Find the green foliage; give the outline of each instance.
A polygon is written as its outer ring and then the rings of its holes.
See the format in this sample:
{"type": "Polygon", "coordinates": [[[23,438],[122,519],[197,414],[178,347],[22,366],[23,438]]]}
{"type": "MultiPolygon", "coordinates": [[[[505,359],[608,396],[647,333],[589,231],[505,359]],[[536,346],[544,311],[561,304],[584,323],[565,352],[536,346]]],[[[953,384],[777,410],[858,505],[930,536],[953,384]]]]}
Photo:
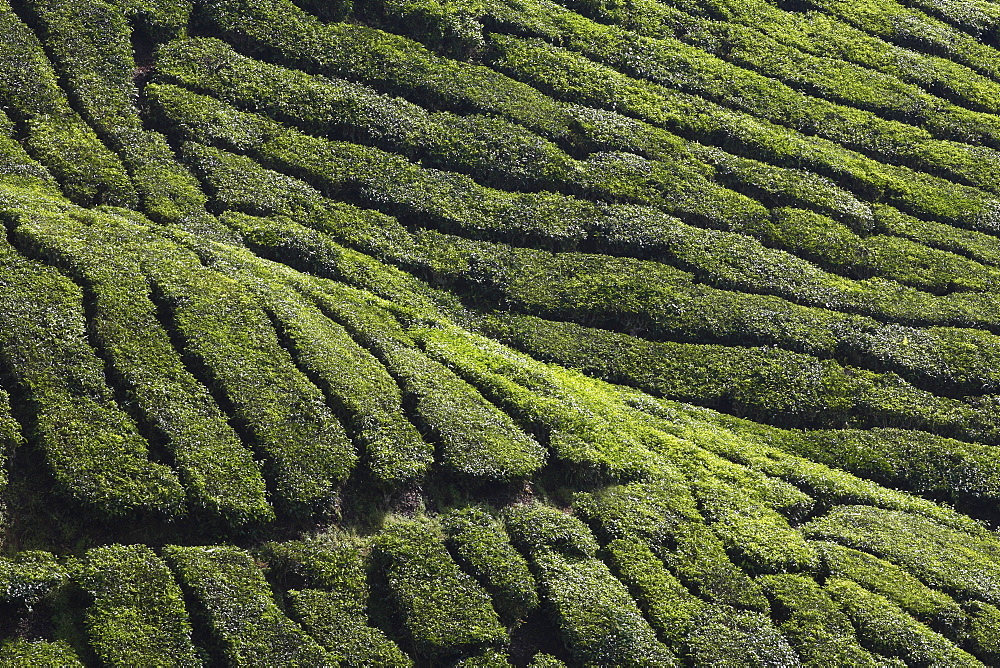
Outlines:
{"type": "MultiPolygon", "coordinates": [[[[134,80],[137,69],[131,42],[132,30],[127,18],[137,12],[148,20],[157,13],[163,16],[163,7],[159,12],[151,6],[118,6],[102,2],[92,2],[85,6],[63,0],[31,0],[28,5],[44,26],[47,44],[62,75],[79,105],[84,116],[118,154],[130,175],[146,214],[159,222],[180,224],[190,230],[226,238],[220,226],[204,210],[206,199],[197,182],[177,161],[162,135],[144,128],[135,103],[138,93],[134,80]]],[[[190,12],[181,7],[176,21],[190,12]]]]}
{"type": "Polygon", "coordinates": [[[4,73],[0,80],[0,97],[23,136],[27,151],[51,172],[69,198],[83,205],[107,204],[134,206],[136,202],[135,190],[118,157],[103,145],[93,131],[72,108],[59,86],[55,73],[37,36],[19,18],[6,0],[0,6],[0,65],[4,73]]]}
{"type": "Polygon", "coordinates": [[[18,552],[13,559],[0,559],[0,601],[7,603],[17,602],[32,605],[66,580],[66,571],[51,553],[40,551],[25,551],[18,552]]]}
{"type": "Polygon", "coordinates": [[[225,397],[241,428],[246,428],[267,459],[267,472],[274,477],[278,499],[289,509],[300,513],[332,496],[335,485],[347,478],[357,457],[338,420],[325,403],[322,393],[296,366],[289,353],[280,346],[275,329],[250,290],[223,274],[204,267],[196,254],[163,240],[147,247],[144,268],[150,280],[155,300],[162,304],[183,341],[186,353],[203,364],[212,386],[225,397]]]}
{"type": "Polygon", "coordinates": [[[689,490],[678,472],[669,472],[657,481],[609,487],[597,492],[577,494],[573,507],[607,540],[634,540],[649,545],[683,582],[704,598],[751,608],[766,608],[766,602],[759,588],[727,555],[722,541],[704,521],[689,490]]]}
{"type": "Polygon", "coordinates": [[[109,545],[89,551],[74,574],[74,579],[84,591],[93,597],[94,602],[84,613],[92,647],[104,664],[111,666],[162,665],[200,666],[201,662],[191,641],[191,630],[180,589],[164,562],[146,546],[109,545]]]}
{"type": "Polygon", "coordinates": [[[624,586],[611,573],[607,566],[598,559],[556,551],[541,543],[530,556],[544,591],[544,601],[551,609],[574,659],[581,665],[662,666],[677,665],[675,657],[666,646],[656,640],[655,634],[624,586]]]}
{"type": "Polygon", "coordinates": [[[280,610],[274,600],[269,585],[249,554],[235,547],[221,545],[200,547],[166,546],[164,556],[177,573],[186,592],[204,618],[215,642],[226,661],[239,665],[258,666],[289,665],[327,665],[331,658],[318,644],[280,610]]]}
{"type": "Polygon", "coordinates": [[[264,480],[251,451],[244,446],[209,393],[187,369],[158,318],[137,252],[128,253],[112,240],[124,235],[146,232],[118,219],[77,211],[68,215],[27,218],[17,229],[17,238],[82,283],[92,303],[92,338],[112,364],[118,383],[126,388],[130,398],[141,412],[144,422],[162,435],[171,451],[192,504],[235,525],[274,518],[267,500],[264,480]]]}
{"type": "Polygon", "coordinates": [[[365,543],[344,539],[327,541],[315,540],[272,543],[265,546],[264,555],[269,564],[269,570],[283,582],[293,587],[289,592],[291,610],[308,633],[325,647],[333,658],[349,666],[410,666],[413,662],[381,631],[368,624],[369,587],[366,570],[365,543]]]}
{"type": "Polygon", "coordinates": [[[969,614],[969,625],[967,630],[969,639],[969,650],[987,665],[996,663],[1000,656],[1000,610],[990,604],[974,601],[967,604],[966,608],[969,614]]]}
{"type": "Polygon", "coordinates": [[[851,621],[823,589],[808,577],[788,574],[764,576],[758,579],[771,600],[776,617],[783,620],[778,628],[807,666],[843,665],[876,667],[883,664],[858,644],[851,621]]]}
{"type": "Polygon", "coordinates": [[[40,640],[34,641],[17,639],[0,642],[0,662],[11,668],[83,668],[83,664],[69,645],[64,641],[49,642],[40,640]]]}
{"type": "Polygon", "coordinates": [[[1000,562],[997,557],[997,539],[988,533],[971,534],[947,527],[927,518],[907,513],[862,506],[842,506],[806,524],[802,529],[808,537],[830,540],[877,555],[905,568],[930,586],[964,597],[980,598],[987,602],[1000,602],[999,586],[1000,562]]]}
{"type": "Polygon", "coordinates": [[[503,520],[514,544],[524,551],[533,553],[543,549],[555,550],[563,554],[592,557],[597,553],[598,545],[593,535],[581,521],[571,515],[556,508],[539,503],[508,506],[503,512],[503,520]]]}
{"type": "Polygon", "coordinates": [[[863,552],[844,547],[834,543],[823,542],[814,544],[823,558],[823,570],[831,577],[854,581],[872,592],[884,596],[916,619],[953,639],[961,638],[966,622],[965,616],[958,604],[946,594],[926,586],[918,579],[895,564],[863,552]]]}
{"type": "Polygon", "coordinates": [[[881,654],[903,658],[910,665],[982,666],[980,662],[967,653],[914,619],[884,597],[868,591],[852,581],[835,578],[829,578],[824,589],[842,608],[854,625],[862,642],[881,654]]]}
{"type": "Polygon", "coordinates": [[[690,593],[664,565],[662,561],[644,544],[635,540],[617,539],[607,545],[606,550],[608,562],[617,576],[629,589],[660,638],[664,640],[673,648],[679,647],[682,639],[687,635],[699,613],[705,608],[706,603],[690,593]]]}
{"type": "Polygon", "coordinates": [[[524,558],[514,549],[502,523],[482,508],[472,506],[451,512],[443,516],[442,523],[447,536],[446,543],[460,564],[478,580],[491,595],[494,607],[505,621],[509,623],[523,618],[539,605],[535,581],[524,558]]]}
{"type": "Polygon", "coordinates": [[[798,666],[802,665],[789,643],[773,625],[767,617],[759,613],[740,611],[725,605],[710,605],[693,621],[693,628],[687,637],[685,654],[694,666],[740,666],[749,665],[773,667],[798,666]]]}
{"type": "Polygon", "coordinates": [[[498,644],[506,640],[506,632],[491,605],[489,596],[471,577],[463,573],[449,555],[435,527],[418,520],[390,522],[375,538],[373,558],[384,574],[391,601],[397,611],[417,654],[432,661],[485,646],[498,644]]]}
{"type": "Polygon", "coordinates": [[[21,257],[4,241],[0,241],[0,283],[5,285],[0,304],[0,358],[15,377],[19,390],[31,396],[32,434],[45,454],[46,462],[63,494],[105,516],[123,516],[142,510],[171,515],[182,513],[183,491],[175,474],[166,466],[150,461],[147,442],[141,437],[133,420],[116,404],[104,376],[103,365],[85,338],[86,325],[81,290],[55,271],[21,257]]]}
{"type": "Polygon", "coordinates": [[[337,665],[364,667],[384,666],[395,668],[406,668],[414,664],[382,631],[367,625],[367,620],[346,606],[340,593],[317,590],[289,590],[290,606],[305,630],[325,647],[332,660],[341,662],[337,665]]]}

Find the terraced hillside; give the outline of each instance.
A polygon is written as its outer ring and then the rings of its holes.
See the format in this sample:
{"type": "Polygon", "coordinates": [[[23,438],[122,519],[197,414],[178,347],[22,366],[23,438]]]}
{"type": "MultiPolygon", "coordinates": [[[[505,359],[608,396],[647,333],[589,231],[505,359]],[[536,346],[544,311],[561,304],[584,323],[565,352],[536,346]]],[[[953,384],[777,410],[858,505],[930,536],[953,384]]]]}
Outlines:
{"type": "Polygon", "coordinates": [[[963,666],[1000,665],[1000,58],[1000,3],[976,0],[394,0],[0,0],[0,666],[963,666]]]}

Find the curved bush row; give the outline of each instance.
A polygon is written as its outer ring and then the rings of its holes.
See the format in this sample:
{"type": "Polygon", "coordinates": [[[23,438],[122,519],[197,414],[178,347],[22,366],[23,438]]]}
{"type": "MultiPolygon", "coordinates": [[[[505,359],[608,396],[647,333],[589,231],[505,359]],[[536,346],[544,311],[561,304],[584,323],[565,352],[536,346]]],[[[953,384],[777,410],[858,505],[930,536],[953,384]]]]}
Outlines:
{"type": "MultiPolygon", "coordinates": [[[[485,20],[494,31],[533,35],[583,54],[633,76],[698,95],[728,107],[740,109],[759,118],[840,143],[846,147],[877,155],[893,163],[913,165],[988,189],[995,188],[996,177],[984,163],[996,162],[996,152],[986,147],[1000,145],[1000,126],[994,116],[954,106],[911,86],[893,108],[885,90],[864,90],[870,84],[871,74],[857,76],[854,85],[845,85],[854,108],[835,103],[839,96],[823,90],[824,97],[813,97],[782,84],[783,72],[767,67],[766,59],[773,58],[781,70],[790,66],[790,58],[776,47],[754,40],[755,66],[767,76],[736,65],[748,65],[747,58],[740,59],[740,36],[731,31],[721,39],[726,45],[726,60],[669,36],[650,38],[619,28],[596,23],[553,3],[520,3],[515,10],[504,3],[478,5],[470,20],[485,20]],[[872,106],[876,100],[876,111],[908,121],[888,120],[863,109],[872,106]],[[959,141],[936,140],[935,136],[959,141]]],[[[396,14],[397,6],[391,3],[374,3],[381,14],[389,15],[394,31],[412,34],[418,41],[445,31],[435,23],[452,20],[456,10],[429,2],[422,4],[420,20],[407,20],[396,14]]],[[[835,81],[816,62],[804,66],[822,82],[835,81]]],[[[837,78],[847,79],[849,75],[847,67],[836,67],[837,78]]]]}
{"type": "Polygon", "coordinates": [[[166,466],[150,461],[148,443],[138,432],[135,422],[115,403],[112,390],[106,385],[103,364],[87,341],[83,297],[79,288],[53,270],[25,259],[0,237],[0,282],[5,286],[0,301],[0,362],[19,392],[32,398],[29,405],[32,438],[45,454],[46,463],[62,491],[77,502],[103,516],[124,516],[143,511],[173,515],[183,513],[183,490],[175,474],[166,466]]]}
{"type": "Polygon", "coordinates": [[[177,123],[183,123],[188,137],[250,152],[320,184],[326,193],[358,198],[391,214],[439,221],[439,226],[473,236],[489,236],[559,245],[580,243],[589,237],[602,245],[640,246],[667,255],[667,259],[695,272],[699,279],[724,287],[780,295],[800,301],[906,321],[988,327],[994,322],[987,296],[965,293],[938,297],[876,279],[856,283],[827,273],[784,252],[766,249],[753,239],[731,233],[706,231],[691,227],[651,209],[620,206],[604,208],[588,202],[551,193],[513,194],[486,188],[461,175],[429,170],[377,149],[313,138],[283,127],[262,117],[237,111],[223,103],[164,84],[149,91],[162,110],[177,123]],[[768,257],[767,270],[760,276],[760,255],[768,257]],[[774,276],[776,267],[781,267],[783,276],[774,276]]]}
{"type": "Polygon", "coordinates": [[[288,591],[291,609],[306,631],[324,646],[335,660],[349,666],[390,666],[404,668],[414,664],[384,632],[369,625],[368,611],[372,604],[364,551],[370,547],[367,543],[357,544],[347,539],[342,542],[311,540],[269,544],[264,547],[264,554],[271,574],[280,576],[293,586],[288,591]]]}
{"type": "Polygon", "coordinates": [[[519,80],[539,87],[560,100],[606,108],[612,98],[616,110],[703,143],[717,145],[730,152],[748,155],[780,166],[804,167],[830,178],[865,199],[889,203],[904,210],[970,229],[993,230],[997,225],[997,198],[983,191],[899,166],[881,163],[823,138],[806,136],[793,130],[764,121],[747,114],[730,110],[698,97],[632,78],[568,50],[555,47],[539,39],[492,35],[491,43],[498,50],[493,66],[519,80]]]}
{"type": "Polygon", "coordinates": [[[74,580],[93,600],[84,615],[92,647],[105,665],[126,667],[140,665],[170,665],[190,667],[203,665],[191,640],[192,632],[181,591],[164,562],[148,547],[141,545],[111,545],[90,550],[75,569],[74,580]]]}
{"type": "Polygon", "coordinates": [[[194,606],[193,614],[199,615],[210,634],[216,652],[224,661],[240,665],[328,665],[333,662],[327,652],[279,609],[264,575],[249,554],[233,546],[220,545],[216,546],[166,546],[163,551],[164,557],[179,576],[182,587],[194,606]]]}
{"type": "MultiPolygon", "coordinates": [[[[156,15],[137,7],[102,4],[93,6],[62,0],[28,0],[27,5],[44,30],[46,43],[61,74],[85,117],[122,160],[138,193],[144,213],[159,222],[177,224],[191,231],[226,238],[222,227],[205,210],[206,198],[193,176],[177,161],[163,136],[157,132],[145,129],[137,107],[137,69],[131,39],[133,31],[129,18],[137,9],[147,18],[156,15]]],[[[191,9],[180,8],[180,16],[173,20],[181,20],[191,9]]]]}
{"type": "Polygon", "coordinates": [[[37,36],[16,16],[8,1],[4,0],[0,5],[0,68],[4,73],[0,78],[0,96],[23,137],[27,151],[51,172],[71,200],[84,205],[111,204],[122,206],[136,206],[137,198],[134,187],[119,158],[102,144],[95,133],[71,107],[58,83],[56,75],[37,36]]]}
{"type": "Polygon", "coordinates": [[[861,3],[853,3],[840,0],[807,0],[807,4],[827,13],[872,35],[902,46],[942,56],[961,63],[996,80],[1000,80],[1000,52],[970,35],[961,32],[919,11],[891,0],[871,0],[861,3]]]}
{"type": "Polygon", "coordinates": [[[37,212],[21,220],[16,230],[17,240],[35,255],[55,264],[82,284],[91,303],[91,330],[94,343],[110,361],[118,386],[123,388],[141,415],[142,422],[163,441],[172,454],[192,505],[233,525],[272,520],[274,515],[266,497],[265,481],[251,451],[245,447],[205,387],[188,371],[179,353],[174,349],[169,333],[161,323],[137,254],[124,252],[120,245],[108,244],[108,238],[128,232],[129,227],[90,213],[41,215],[37,212]]]}

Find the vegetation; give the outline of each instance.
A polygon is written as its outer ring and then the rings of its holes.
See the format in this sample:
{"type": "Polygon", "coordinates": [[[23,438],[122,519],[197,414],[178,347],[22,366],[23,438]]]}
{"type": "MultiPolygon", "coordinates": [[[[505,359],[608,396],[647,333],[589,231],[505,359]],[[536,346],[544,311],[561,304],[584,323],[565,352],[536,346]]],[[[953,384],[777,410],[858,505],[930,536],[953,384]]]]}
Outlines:
{"type": "Polygon", "coordinates": [[[558,0],[0,0],[0,665],[7,666],[724,666],[980,666],[1000,663],[1000,361],[1000,9],[988,0],[635,0],[625,3],[558,0]]]}

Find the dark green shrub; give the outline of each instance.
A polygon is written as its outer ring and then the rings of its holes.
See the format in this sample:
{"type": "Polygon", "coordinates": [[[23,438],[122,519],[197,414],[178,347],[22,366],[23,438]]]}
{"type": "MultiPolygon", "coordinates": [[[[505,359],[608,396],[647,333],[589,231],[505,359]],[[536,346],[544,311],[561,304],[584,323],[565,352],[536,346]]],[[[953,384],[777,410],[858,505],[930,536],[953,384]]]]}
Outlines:
{"type": "Polygon", "coordinates": [[[68,643],[62,640],[53,642],[39,640],[33,641],[15,639],[0,642],[0,663],[11,668],[83,668],[83,664],[68,643]]]}
{"type": "Polygon", "coordinates": [[[824,589],[841,607],[854,624],[859,638],[864,645],[881,654],[903,658],[910,665],[982,666],[983,665],[970,655],[924,625],[915,620],[881,595],[870,592],[854,582],[835,578],[829,578],[824,589]]]}
{"type": "Polygon", "coordinates": [[[147,442],[140,436],[135,424],[114,400],[111,389],[106,385],[102,362],[86,342],[83,297],[78,287],[56,272],[19,256],[5,241],[0,241],[0,279],[7,287],[0,299],[0,357],[22,391],[32,398],[30,407],[34,423],[33,432],[60,489],[75,501],[106,516],[123,516],[142,509],[173,516],[183,511],[183,491],[175,474],[166,466],[150,461],[147,442]]]}
{"type": "Polygon", "coordinates": [[[442,523],[447,536],[446,543],[460,564],[473,574],[491,595],[494,607],[505,621],[509,623],[523,618],[538,606],[538,596],[535,581],[524,558],[514,549],[502,523],[480,507],[469,507],[451,512],[442,517],[442,523]]]}
{"type": "Polygon", "coordinates": [[[160,324],[147,281],[142,273],[140,256],[123,248],[115,238],[143,231],[118,218],[79,211],[64,216],[28,216],[17,229],[18,240],[80,282],[92,304],[91,336],[113,367],[118,383],[123,386],[149,426],[164,438],[167,448],[171,451],[192,505],[235,525],[271,519],[274,515],[267,501],[264,480],[250,450],[244,446],[205,387],[185,368],[182,358],[174,348],[167,330],[160,324]]]}
{"type": "Polygon", "coordinates": [[[833,543],[819,542],[814,544],[823,561],[823,571],[830,576],[853,581],[874,593],[880,594],[897,605],[908,614],[954,640],[961,639],[966,623],[966,616],[956,602],[945,594],[925,585],[918,579],[895,564],[862,552],[833,543]]]}
{"type": "Polygon", "coordinates": [[[348,539],[294,541],[268,544],[264,549],[270,572],[283,582],[291,584],[294,588],[289,591],[290,605],[295,617],[311,635],[325,647],[333,658],[349,666],[409,666],[413,664],[383,632],[368,625],[368,610],[370,591],[366,570],[366,542],[348,539]]]}
{"type": "Polygon", "coordinates": [[[798,575],[772,575],[757,578],[772,602],[775,617],[784,620],[777,626],[806,666],[850,665],[875,667],[883,664],[861,647],[855,636],[855,632],[850,620],[816,582],[807,577],[798,575]]]}
{"type": "Polygon", "coordinates": [[[707,604],[690,593],[664,565],[662,561],[644,544],[634,539],[617,539],[606,545],[607,560],[616,576],[626,585],[660,638],[676,649],[691,627],[695,618],[707,604]]]}
{"type": "Polygon", "coordinates": [[[345,602],[341,593],[310,589],[308,590],[289,590],[290,605],[294,614],[308,633],[325,647],[331,659],[341,665],[359,668],[381,666],[396,668],[407,668],[414,663],[381,631],[368,625],[365,617],[354,612],[345,602]]]}
{"type": "Polygon", "coordinates": [[[289,353],[280,346],[274,327],[252,293],[235,280],[203,266],[194,253],[154,236],[146,246],[143,268],[151,282],[155,299],[165,308],[184,345],[186,354],[202,363],[210,381],[230,405],[239,426],[246,429],[267,459],[266,470],[273,478],[279,500],[292,511],[301,512],[331,497],[335,486],[347,478],[356,461],[356,454],[340,423],[326,405],[321,391],[297,368],[289,353]]]}
{"type": "Polygon", "coordinates": [[[164,556],[178,575],[189,597],[195,604],[197,613],[202,615],[214,641],[227,662],[242,665],[262,666],[287,665],[328,665],[331,661],[330,656],[296,624],[283,614],[276,604],[267,581],[249,554],[232,546],[216,546],[194,547],[166,546],[164,556]]]}
{"type": "Polygon", "coordinates": [[[545,604],[550,607],[573,657],[580,665],[667,666],[677,665],[674,655],[661,643],[622,583],[615,579],[606,565],[596,558],[560,553],[541,543],[533,552],[531,558],[543,587],[545,604]]]}
{"type": "Polygon", "coordinates": [[[5,73],[0,79],[0,96],[22,134],[27,151],[51,172],[69,198],[83,205],[106,204],[135,206],[137,202],[134,188],[119,159],[101,143],[93,131],[71,107],[60,87],[54,71],[38,38],[5,1],[0,6],[0,69],[5,73]]]}
{"type": "Polygon", "coordinates": [[[709,605],[693,622],[693,626],[685,641],[685,656],[693,666],[744,666],[749,665],[778,668],[802,665],[798,657],[787,641],[766,616],[756,612],[744,612],[725,605],[709,605]]]}
{"type": "Polygon", "coordinates": [[[539,653],[533,657],[531,664],[529,664],[530,668],[565,668],[566,664],[557,658],[549,654],[539,653]]]}
{"type": "Polygon", "coordinates": [[[995,602],[1000,601],[1000,563],[997,539],[983,529],[974,534],[956,530],[922,516],[896,511],[863,506],[842,506],[802,527],[806,536],[833,541],[880,556],[908,570],[930,586],[964,597],[973,597],[995,602]]]}
{"type": "Polygon", "coordinates": [[[360,25],[345,23],[323,25],[287,0],[270,0],[266,2],[249,2],[245,0],[226,0],[206,6],[206,17],[222,36],[251,51],[276,53],[286,66],[304,66],[313,72],[353,79],[360,79],[394,94],[403,95],[424,106],[445,107],[461,112],[473,111],[501,116],[549,137],[568,133],[568,121],[559,104],[530,87],[485,67],[442,58],[411,40],[360,25]]]}
{"type": "Polygon", "coordinates": [[[591,531],[578,519],[567,513],[556,508],[538,503],[511,506],[503,510],[503,520],[512,540],[522,551],[533,552],[546,548],[566,554],[591,557],[595,555],[599,546],[591,531]]]}
{"type": "Polygon", "coordinates": [[[493,649],[489,649],[481,654],[463,659],[454,664],[454,668],[509,668],[512,664],[509,663],[505,655],[493,649]]]}
{"type": "Polygon", "coordinates": [[[391,522],[376,536],[373,556],[377,565],[385,575],[388,592],[418,654],[431,660],[439,660],[454,654],[501,643],[506,639],[506,632],[490,604],[489,596],[471,577],[463,573],[449,555],[442,539],[434,527],[419,520],[391,522]]]}
{"type": "Polygon", "coordinates": [[[40,551],[20,551],[11,559],[0,559],[0,601],[7,603],[22,603],[31,606],[66,580],[67,575],[65,570],[51,553],[40,551]]]}
{"type": "Polygon", "coordinates": [[[976,601],[966,604],[966,609],[969,615],[969,624],[967,629],[969,650],[978,658],[988,665],[997,663],[1000,659],[1000,611],[994,606],[976,601]]]}
{"type": "Polygon", "coordinates": [[[751,608],[766,608],[766,602],[759,588],[727,555],[723,543],[704,521],[687,486],[672,480],[668,472],[655,482],[608,487],[598,492],[577,494],[572,507],[604,538],[634,540],[649,545],[682,581],[705,598],[751,608]]]}
{"type": "Polygon", "coordinates": [[[105,665],[126,667],[146,665],[201,666],[201,661],[191,640],[191,630],[181,591],[164,562],[148,547],[140,545],[110,545],[89,551],[74,573],[74,580],[94,599],[84,615],[92,647],[105,665]]]}

